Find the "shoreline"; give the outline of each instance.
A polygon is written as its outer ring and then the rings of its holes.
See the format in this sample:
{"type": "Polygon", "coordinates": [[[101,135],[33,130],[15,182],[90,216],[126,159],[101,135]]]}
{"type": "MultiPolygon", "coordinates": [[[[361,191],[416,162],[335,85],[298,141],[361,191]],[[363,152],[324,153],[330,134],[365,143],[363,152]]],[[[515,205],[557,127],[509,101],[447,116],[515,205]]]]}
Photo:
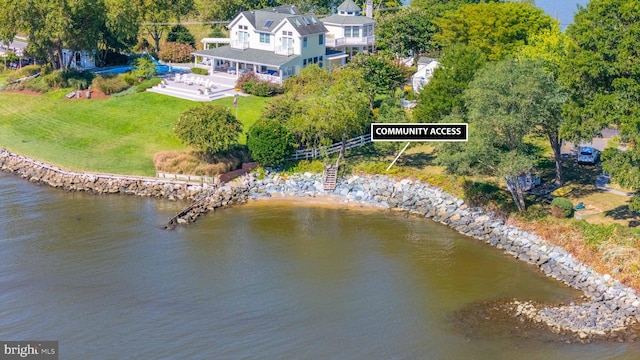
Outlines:
{"type": "MultiPolygon", "coordinates": [[[[162,198],[169,200],[190,199],[195,202],[176,216],[174,225],[185,224],[196,221],[199,216],[221,207],[237,204],[248,204],[252,206],[270,206],[278,204],[342,208],[370,211],[391,210],[404,212],[442,223],[462,234],[489,244],[522,261],[534,265],[546,275],[583,292],[586,300],[578,305],[573,303],[555,306],[542,306],[529,301],[514,302],[511,315],[533,324],[542,323],[555,333],[572,333],[578,341],[588,342],[592,339],[618,338],[636,326],[640,319],[640,300],[634,290],[578,261],[564,249],[549,243],[537,235],[507,224],[479,208],[470,208],[464,201],[426,183],[405,179],[400,180],[380,175],[339,178],[336,190],[328,194],[323,191],[321,175],[308,173],[291,175],[271,173],[261,180],[251,173],[230,184],[210,185],[141,177],[70,172],[0,149],[0,170],[17,175],[31,182],[71,191],[83,191],[93,194],[108,194],[113,193],[162,198]]],[[[629,334],[630,341],[636,338],[635,334],[629,334]]]]}

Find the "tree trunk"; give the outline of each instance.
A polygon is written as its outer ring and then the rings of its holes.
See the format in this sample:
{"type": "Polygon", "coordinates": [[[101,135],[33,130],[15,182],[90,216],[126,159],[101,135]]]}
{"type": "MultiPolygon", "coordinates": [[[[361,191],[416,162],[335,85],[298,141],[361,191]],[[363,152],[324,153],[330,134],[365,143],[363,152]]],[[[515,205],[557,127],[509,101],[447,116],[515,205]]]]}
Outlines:
{"type": "Polygon", "coordinates": [[[340,153],[340,157],[344,158],[346,149],[346,140],[344,134],[342,137],[340,153]]]}
{"type": "Polygon", "coordinates": [[[509,176],[505,178],[507,182],[507,187],[511,194],[518,211],[524,211],[526,208],[523,191],[519,181],[518,182],[518,177],[509,176]]]}
{"type": "Polygon", "coordinates": [[[549,139],[554,155],[556,174],[555,180],[557,185],[560,186],[563,184],[562,161],[561,154],[561,149],[562,143],[557,134],[548,133],[549,139]]]}

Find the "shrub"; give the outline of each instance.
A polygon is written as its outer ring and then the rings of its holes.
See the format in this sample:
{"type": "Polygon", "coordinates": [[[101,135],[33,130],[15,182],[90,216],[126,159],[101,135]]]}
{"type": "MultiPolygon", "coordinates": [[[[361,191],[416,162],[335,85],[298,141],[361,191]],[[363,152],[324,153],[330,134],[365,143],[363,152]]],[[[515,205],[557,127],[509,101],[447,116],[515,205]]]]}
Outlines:
{"type": "Polygon", "coordinates": [[[194,74],[203,75],[208,75],[208,70],[203,68],[197,68],[193,67],[195,68],[191,68],[191,72],[194,74]]]}
{"type": "Polygon", "coordinates": [[[573,205],[570,200],[566,198],[559,197],[554,199],[551,203],[551,211],[553,216],[557,218],[566,218],[570,217],[573,213],[573,205]]]}
{"type": "Polygon", "coordinates": [[[140,92],[146,91],[146,89],[150,88],[159,84],[162,80],[163,79],[157,78],[152,78],[143,81],[139,83],[135,86],[135,91],[139,93],[140,92]]]}
{"type": "Polygon", "coordinates": [[[252,158],[264,166],[274,166],[280,164],[290,155],[295,151],[295,139],[293,135],[289,130],[276,120],[260,120],[250,128],[247,140],[247,145],[252,158]]]}
{"type": "Polygon", "coordinates": [[[203,153],[208,154],[214,154],[229,150],[238,143],[238,138],[242,131],[242,124],[231,112],[227,107],[215,104],[206,104],[201,106],[192,108],[181,114],[180,118],[175,126],[174,131],[177,136],[183,143],[194,147],[203,153]]]}
{"type": "Polygon", "coordinates": [[[191,53],[196,49],[192,46],[187,44],[183,44],[175,42],[167,42],[158,53],[159,59],[163,61],[169,61],[178,63],[187,62],[191,60],[192,56],[191,53]]]}
{"type": "Polygon", "coordinates": [[[36,74],[41,72],[41,67],[37,65],[30,65],[21,68],[15,71],[15,73],[8,77],[7,82],[9,83],[22,78],[36,74]]]}
{"type": "Polygon", "coordinates": [[[122,78],[128,85],[133,86],[138,80],[136,76],[130,72],[128,72],[120,75],[122,78]]]}
{"type": "Polygon", "coordinates": [[[152,58],[147,54],[145,54],[134,61],[135,69],[131,72],[139,79],[149,79],[157,74],[156,69],[156,65],[152,58]]]}
{"type": "Polygon", "coordinates": [[[111,94],[118,93],[130,87],[124,79],[124,77],[112,75],[105,75],[96,76],[92,81],[91,86],[97,88],[105,94],[109,95],[111,94]]]}
{"type": "Polygon", "coordinates": [[[277,84],[266,81],[261,80],[256,77],[255,73],[249,72],[242,75],[238,80],[235,86],[239,88],[245,93],[262,97],[268,97],[283,93],[284,91],[283,87],[277,84]]]}

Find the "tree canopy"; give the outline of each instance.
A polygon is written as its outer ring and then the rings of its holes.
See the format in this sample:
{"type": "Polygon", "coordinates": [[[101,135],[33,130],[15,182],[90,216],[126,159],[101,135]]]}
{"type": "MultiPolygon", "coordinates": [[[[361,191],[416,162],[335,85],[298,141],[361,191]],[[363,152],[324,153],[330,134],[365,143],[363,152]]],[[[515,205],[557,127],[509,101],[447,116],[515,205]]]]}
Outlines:
{"type": "Polygon", "coordinates": [[[434,72],[429,82],[420,92],[417,105],[413,112],[413,117],[416,122],[439,122],[451,113],[463,113],[463,105],[462,94],[472,80],[477,70],[486,64],[486,57],[480,49],[474,46],[458,44],[446,49],[440,59],[440,65],[434,72]]]}
{"type": "MultiPolygon", "coordinates": [[[[517,177],[533,168],[535,156],[532,146],[525,141],[525,136],[536,132],[539,128],[549,127],[555,130],[556,137],[560,123],[560,109],[564,99],[559,86],[554,83],[553,76],[543,70],[541,64],[533,61],[521,61],[508,59],[495,63],[490,63],[480,70],[463,95],[466,109],[466,117],[470,125],[470,134],[468,143],[444,144],[438,152],[438,161],[445,165],[450,173],[470,174],[499,175],[504,178],[519,210],[525,209],[523,192],[517,177]]],[[[449,120],[461,120],[460,116],[453,116],[449,120]]]]}
{"type": "Polygon", "coordinates": [[[481,49],[491,61],[500,60],[510,56],[514,56],[524,45],[528,44],[530,36],[546,29],[551,29],[557,22],[542,10],[530,4],[519,2],[508,2],[504,3],[483,3],[464,5],[453,11],[447,12],[441,17],[434,21],[438,28],[438,32],[432,36],[436,43],[444,48],[460,43],[475,46],[481,49]]]}

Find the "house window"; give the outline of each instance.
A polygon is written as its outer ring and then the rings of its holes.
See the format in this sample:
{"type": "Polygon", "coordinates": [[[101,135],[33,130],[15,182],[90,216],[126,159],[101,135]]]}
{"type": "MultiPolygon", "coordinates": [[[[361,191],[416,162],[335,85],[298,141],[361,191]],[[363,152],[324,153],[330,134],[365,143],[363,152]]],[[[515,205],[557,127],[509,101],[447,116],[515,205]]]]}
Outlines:
{"type": "Polygon", "coordinates": [[[362,35],[363,37],[367,37],[368,35],[367,26],[363,26],[362,31],[362,35]]]}
{"type": "Polygon", "coordinates": [[[324,34],[319,34],[319,45],[323,45],[324,43],[324,34]]]}
{"type": "Polygon", "coordinates": [[[283,31],[282,34],[284,36],[293,36],[293,35],[292,31],[283,31]]]}
{"type": "Polygon", "coordinates": [[[260,43],[266,44],[270,44],[270,34],[266,33],[260,33],[260,43]]]}
{"type": "Polygon", "coordinates": [[[358,27],[353,27],[352,30],[352,37],[360,37],[360,28],[358,27]]]}
{"type": "Polygon", "coordinates": [[[248,30],[248,26],[244,25],[239,25],[239,29],[242,30],[248,30]]]}
{"type": "Polygon", "coordinates": [[[351,37],[351,29],[353,29],[349,26],[346,26],[344,29],[344,37],[351,37]]]}
{"type": "Polygon", "coordinates": [[[303,37],[303,48],[307,48],[308,46],[308,39],[307,37],[303,37]]]}
{"type": "Polygon", "coordinates": [[[318,57],[314,57],[313,59],[313,63],[316,64],[318,61],[318,57]]]}
{"type": "Polygon", "coordinates": [[[307,63],[307,59],[303,59],[303,67],[306,67],[307,63]]]}

